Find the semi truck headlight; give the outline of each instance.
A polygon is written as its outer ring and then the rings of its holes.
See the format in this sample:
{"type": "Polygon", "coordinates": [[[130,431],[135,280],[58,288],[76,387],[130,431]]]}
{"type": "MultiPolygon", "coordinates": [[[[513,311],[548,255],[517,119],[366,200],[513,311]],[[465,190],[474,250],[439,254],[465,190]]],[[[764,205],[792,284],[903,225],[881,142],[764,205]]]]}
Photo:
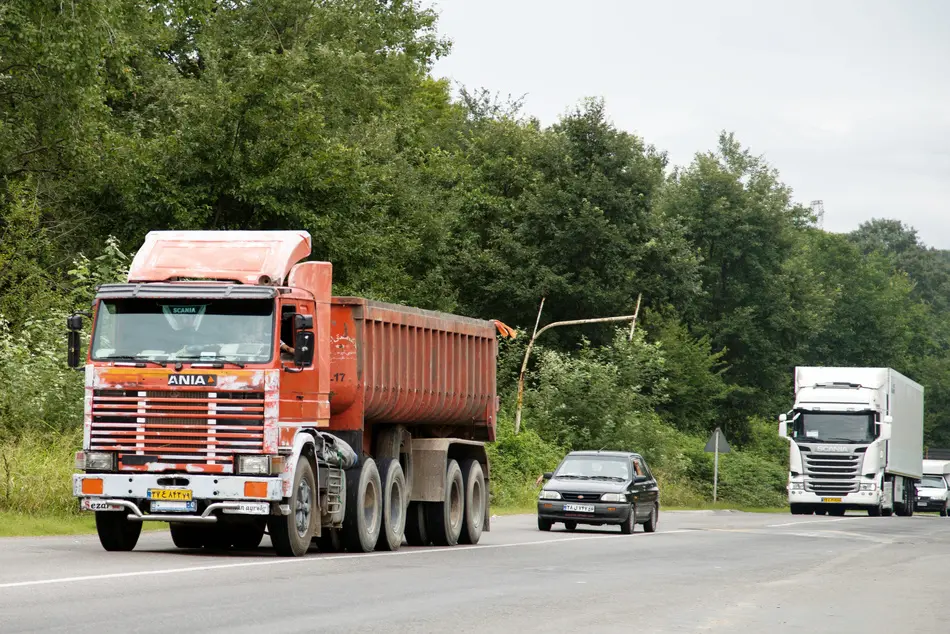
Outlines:
{"type": "Polygon", "coordinates": [[[877,488],[876,483],[871,482],[873,483],[861,483],[860,486],[860,490],[863,491],[875,491],[877,488]]]}
{"type": "Polygon", "coordinates": [[[248,455],[240,455],[237,461],[237,470],[239,474],[252,475],[270,475],[270,456],[248,455]]]}
{"type": "Polygon", "coordinates": [[[539,499],[557,500],[561,499],[560,493],[556,491],[546,490],[542,490],[539,495],[539,499]]]}
{"type": "Polygon", "coordinates": [[[626,498],[625,494],[621,493],[606,493],[601,496],[601,500],[605,502],[625,502],[626,498]]]}
{"type": "Polygon", "coordinates": [[[93,471],[109,471],[114,470],[114,454],[106,452],[77,452],[76,457],[76,468],[80,470],[93,471]]]}
{"type": "Polygon", "coordinates": [[[789,483],[789,489],[792,490],[803,490],[804,488],[804,484],[800,482],[793,482],[789,483]]]}

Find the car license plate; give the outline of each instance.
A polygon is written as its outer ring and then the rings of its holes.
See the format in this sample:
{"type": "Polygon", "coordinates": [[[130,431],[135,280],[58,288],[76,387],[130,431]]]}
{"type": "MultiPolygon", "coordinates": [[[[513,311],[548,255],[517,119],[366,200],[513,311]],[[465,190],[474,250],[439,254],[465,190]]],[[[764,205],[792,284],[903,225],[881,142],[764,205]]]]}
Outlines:
{"type": "Polygon", "coordinates": [[[150,510],[153,512],[195,512],[197,509],[197,503],[194,501],[152,501],[150,504],[150,510]]]}
{"type": "Polygon", "coordinates": [[[120,505],[110,503],[103,501],[86,498],[81,499],[81,510],[92,511],[121,511],[124,507],[120,505]]]}
{"type": "Polygon", "coordinates": [[[268,515],[270,512],[270,505],[267,503],[240,503],[238,505],[222,509],[222,512],[228,514],[268,515]]]}
{"type": "Polygon", "coordinates": [[[185,489],[149,489],[147,493],[148,500],[175,501],[192,501],[192,491],[185,489]]]}
{"type": "Polygon", "coordinates": [[[839,498],[822,498],[822,502],[829,503],[841,503],[843,499],[839,498]]]}
{"type": "Polygon", "coordinates": [[[569,504],[565,504],[563,508],[564,512],[570,512],[593,513],[595,510],[594,505],[569,504]]]}

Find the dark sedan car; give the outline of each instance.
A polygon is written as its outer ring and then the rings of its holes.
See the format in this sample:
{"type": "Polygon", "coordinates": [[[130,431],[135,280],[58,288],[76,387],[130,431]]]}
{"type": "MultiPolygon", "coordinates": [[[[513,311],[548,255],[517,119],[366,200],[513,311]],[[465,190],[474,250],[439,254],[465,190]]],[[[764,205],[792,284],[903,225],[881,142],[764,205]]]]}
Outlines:
{"type": "Polygon", "coordinates": [[[568,531],[575,530],[578,524],[593,525],[619,525],[622,533],[633,534],[636,524],[643,524],[645,532],[654,532],[657,526],[659,511],[659,488],[643,457],[635,453],[599,451],[576,451],[567,455],[554,472],[543,474],[546,481],[538,499],[538,528],[546,532],[557,522],[563,523],[568,531]]]}

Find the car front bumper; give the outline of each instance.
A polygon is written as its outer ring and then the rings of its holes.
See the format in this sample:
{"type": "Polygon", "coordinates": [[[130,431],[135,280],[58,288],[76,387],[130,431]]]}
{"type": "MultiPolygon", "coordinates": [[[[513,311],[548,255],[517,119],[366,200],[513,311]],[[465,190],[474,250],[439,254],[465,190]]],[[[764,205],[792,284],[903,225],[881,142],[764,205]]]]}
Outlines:
{"type": "Polygon", "coordinates": [[[581,512],[564,509],[565,505],[578,505],[582,503],[568,502],[560,500],[539,500],[537,505],[539,518],[556,522],[563,522],[572,521],[581,524],[621,524],[626,521],[632,511],[629,503],[614,503],[596,502],[584,505],[593,507],[593,512],[581,512]]]}
{"type": "Polygon", "coordinates": [[[920,498],[916,501],[915,510],[924,512],[929,511],[934,512],[943,510],[947,505],[947,499],[931,498],[920,498]]]}

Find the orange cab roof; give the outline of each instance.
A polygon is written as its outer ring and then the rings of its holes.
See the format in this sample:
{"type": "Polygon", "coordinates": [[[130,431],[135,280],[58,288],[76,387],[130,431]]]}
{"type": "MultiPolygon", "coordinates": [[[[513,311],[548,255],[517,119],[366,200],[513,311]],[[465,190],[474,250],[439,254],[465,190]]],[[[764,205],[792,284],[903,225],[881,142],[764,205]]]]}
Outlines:
{"type": "Polygon", "coordinates": [[[311,237],[307,231],[153,231],[148,233],[142,246],[136,254],[131,265],[128,278],[128,282],[159,282],[180,279],[196,279],[230,281],[251,284],[282,284],[294,264],[308,257],[311,252],[311,237]]]}

